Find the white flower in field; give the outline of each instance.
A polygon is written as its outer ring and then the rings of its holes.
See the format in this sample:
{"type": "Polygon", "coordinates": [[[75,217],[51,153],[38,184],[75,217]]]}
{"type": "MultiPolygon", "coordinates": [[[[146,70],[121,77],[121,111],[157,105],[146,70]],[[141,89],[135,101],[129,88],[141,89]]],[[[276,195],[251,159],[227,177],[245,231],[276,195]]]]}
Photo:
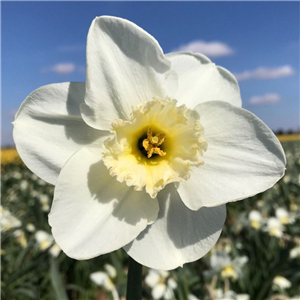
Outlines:
{"type": "Polygon", "coordinates": [[[20,172],[16,171],[15,171],[13,172],[12,173],[12,177],[19,180],[20,179],[22,178],[22,174],[20,172]]]}
{"type": "Polygon", "coordinates": [[[290,258],[292,259],[296,258],[300,258],[300,245],[297,245],[297,246],[291,249],[290,252],[290,258]]]}
{"type": "Polygon", "coordinates": [[[30,169],[44,180],[55,185],[54,199],[49,218],[54,238],[68,256],[78,259],[88,259],[123,247],[137,262],[152,268],[168,270],[198,259],[207,253],[218,240],[226,215],[225,203],[240,200],[261,192],[271,187],[283,176],[285,168],[285,155],[279,142],[270,129],[253,114],[241,108],[241,101],[238,83],[232,74],[214,64],[203,55],[190,53],[173,53],[165,55],[158,43],[153,37],[133,23],[119,18],[104,16],[95,19],[90,28],[87,40],[87,83],[73,82],[54,84],[39,88],[28,96],[17,113],[14,123],[14,138],[19,154],[30,169]]]}
{"type": "Polygon", "coordinates": [[[45,211],[46,212],[50,210],[49,201],[49,196],[45,194],[41,194],[39,197],[40,202],[42,206],[42,211],[45,211]]]}
{"type": "Polygon", "coordinates": [[[27,180],[22,180],[20,183],[20,190],[23,191],[27,190],[28,186],[29,185],[27,180]]]}
{"type": "Polygon", "coordinates": [[[215,289],[211,292],[213,292],[213,296],[217,299],[222,298],[224,295],[223,290],[220,288],[216,289],[215,289]]]}
{"type": "Polygon", "coordinates": [[[54,257],[58,257],[59,253],[60,255],[61,249],[55,242],[54,245],[49,249],[49,253],[54,257]]]}
{"type": "Polygon", "coordinates": [[[195,296],[196,295],[190,294],[188,296],[188,300],[201,300],[195,296]]]}
{"type": "Polygon", "coordinates": [[[285,184],[289,183],[291,179],[289,175],[285,175],[283,178],[283,180],[285,184]]]}
{"type": "Polygon", "coordinates": [[[19,244],[24,248],[28,247],[27,246],[27,240],[25,234],[23,230],[18,229],[13,232],[13,234],[16,238],[19,244]]]}
{"type": "Polygon", "coordinates": [[[250,299],[250,295],[248,294],[237,294],[236,296],[236,300],[249,300],[250,299]]]}
{"type": "Polygon", "coordinates": [[[288,224],[293,223],[295,219],[293,215],[289,213],[286,209],[282,208],[277,208],[275,212],[276,217],[280,222],[280,223],[284,225],[288,224]]]}
{"type": "Polygon", "coordinates": [[[116,277],[117,273],[116,269],[111,265],[110,264],[106,264],[105,263],[104,268],[106,272],[109,276],[109,277],[113,279],[114,278],[116,277]]]}
{"type": "Polygon", "coordinates": [[[224,279],[228,278],[234,281],[238,279],[238,278],[242,276],[242,267],[247,263],[248,259],[246,256],[238,257],[237,257],[233,260],[231,260],[230,256],[224,251],[216,251],[211,255],[210,259],[210,263],[212,270],[208,271],[205,272],[206,275],[211,276],[216,274],[220,274],[221,278],[224,279]]]}
{"type": "Polygon", "coordinates": [[[112,266],[108,264],[105,264],[104,268],[106,272],[101,272],[101,271],[90,274],[90,279],[97,285],[103,287],[108,291],[111,292],[114,300],[118,300],[119,298],[118,293],[115,286],[113,282],[113,280],[116,276],[116,269],[112,266]]]}
{"type": "Polygon", "coordinates": [[[289,280],[282,276],[276,276],[273,280],[273,285],[275,286],[274,289],[276,289],[276,286],[283,290],[286,289],[290,288],[291,286],[291,282],[289,280]]]}
{"type": "Polygon", "coordinates": [[[26,230],[29,232],[34,232],[35,231],[35,227],[32,223],[28,223],[26,226],[26,230]]]}
{"type": "Polygon", "coordinates": [[[284,227],[281,223],[280,220],[274,217],[272,217],[267,220],[266,229],[265,229],[268,233],[269,231],[269,235],[274,236],[279,238],[282,237],[283,233],[284,227]]]}
{"type": "Polygon", "coordinates": [[[152,289],[151,295],[152,294],[153,299],[166,299],[166,300],[174,298],[174,294],[173,290],[177,288],[177,284],[175,280],[171,277],[170,276],[169,272],[165,271],[150,269],[145,279],[145,283],[152,289]]]}
{"type": "Polygon", "coordinates": [[[13,216],[9,210],[4,208],[3,206],[0,206],[1,208],[1,218],[0,222],[1,226],[1,232],[4,232],[10,230],[10,229],[20,227],[22,223],[21,222],[20,220],[13,216]]]}
{"type": "Polygon", "coordinates": [[[256,229],[259,229],[261,227],[263,218],[262,217],[261,213],[260,212],[256,210],[252,210],[249,215],[250,226],[256,229]]]}
{"type": "Polygon", "coordinates": [[[46,182],[44,180],[38,179],[37,183],[42,186],[46,185],[46,182]]]}
{"type": "Polygon", "coordinates": [[[38,180],[38,176],[37,176],[34,174],[32,174],[31,177],[32,180],[34,181],[38,180]]]}
{"type": "Polygon", "coordinates": [[[35,233],[35,238],[37,242],[39,247],[41,251],[49,250],[49,252],[53,257],[57,257],[61,251],[61,249],[54,241],[53,236],[44,231],[40,230],[35,233]]]}
{"type": "Polygon", "coordinates": [[[224,293],[223,292],[221,289],[216,290],[219,292],[215,293],[215,299],[218,300],[248,300],[250,299],[250,295],[246,294],[236,294],[234,291],[230,290],[224,293]]]}

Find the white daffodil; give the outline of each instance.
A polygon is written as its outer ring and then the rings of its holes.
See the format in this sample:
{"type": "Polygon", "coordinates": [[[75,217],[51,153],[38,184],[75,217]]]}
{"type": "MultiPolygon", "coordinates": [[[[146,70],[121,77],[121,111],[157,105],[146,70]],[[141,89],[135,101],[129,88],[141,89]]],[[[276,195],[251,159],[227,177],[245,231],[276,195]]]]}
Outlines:
{"type": "Polygon", "coordinates": [[[260,212],[256,210],[252,210],[249,214],[249,216],[250,226],[257,230],[260,229],[260,228],[262,224],[262,219],[263,219],[261,214],[260,212]]]}
{"type": "Polygon", "coordinates": [[[282,276],[276,276],[273,280],[273,289],[277,290],[275,289],[278,287],[282,290],[287,289],[291,287],[291,282],[289,280],[282,276]]]}
{"type": "Polygon", "coordinates": [[[13,234],[16,238],[19,244],[24,248],[28,247],[27,246],[27,241],[24,231],[20,229],[13,231],[13,234]]]}
{"type": "Polygon", "coordinates": [[[285,155],[279,142],[270,129],[253,114],[242,108],[238,83],[232,74],[214,64],[203,55],[190,53],[173,53],[165,55],[158,43],[152,36],[130,21],[104,15],[93,20],[87,39],[87,83],[70,82],[47,85],[36,90],[26,98],[16,115],[14,123],[14,138],[18,152],[29,168],[44,180],[55,185],[54,198],[49,218],[54,238],[67,255],[76,259],[88,259],[123,247],[135,261],[152,268],[168,270],[198,259],[207,253],[216,242],[221,232],[226,215],[225,203],[240,200],[261,192],[271,187],[283,176],[285,168],[285,155]]]}
{"type": "Polygon", "coordinates": [[[103,287],[109,292],[111,292],[114,300],[119,300],[119,296],[115,286],[113,282],[113,280],[116,276],[116,269],[112,266],[108,264],[105,264],[104,268],[106,272],[101,272],[101,271],[90,274],[90,279],[97,285],[103,287]]]}
{"type": "Polygon", "coordinates": [[[50,210],[49,201],[49,196],[45,194],[41,194],[39,197],[40,202],[42,207],[42,211],[45,211],[46,212],[50,210]]]}
{"type": "Polygon", "coordinates": [[[300,258],[300,245],[298,245],[296,246],[290,250],[290,255],[289,255],[291,259],[300,258]]]}
{"type": "Polygon", "coordinates": [[[26,226],[26,230],[29,232],[34,232],[35,231],[35,227],[32,223],[28,223],[26,226]]]}
{"type": "Polygon", "coordinates": [[[283,230],[285,229],[280,220],[274,217],[268,218],[265,230],[266,231],[270,234],[268,235],[274,236],[279,238],[283,236],[283,230]]]}
{"type": "Polygon", "coordinates": [[[275,212],[276,217],[280,222],[280,223],[284,225],[289,224],[294,222],[295,220],[294,216],[291,214],[285,209],[280,207],[281,208],[277,208],[275,212]]]}
{"type": "Polygon", "coordinates": [[[40,250],[44,251],[48,249],[49,253],[54,257],[57,257],[61,251],[61,249],[54,241],[53,236],[44,231],[40,230],[35,233],[35,238],[37,242],[40,249],[40,250]]]}
{"type": "Polygon", "coordinates": [[[10,230],[10,229],[20,227],[22,223],[21,222],[20,220],[13,216],[9,210],[4,208],[3,206],[0,206],[1,210],[1,218],[0,222],[1,226],[1,232],[4,232],[10,230]]]}
{"type": "Polygon", "coordinates": [[[250,295],[248,294],[237,294],[236,296],[236,300],[249,300],[250,299],[250,295]]]}
{"type": "Polygon", "coordinates": [[[224,293],[223,292],[222,290],[218,290],[217,294],[216,292],[215,295],[215,299],[218,300],[248,300],[250,299],[250,295],[246,294],[236,294],[234,291],[230,290],[224,293]]]}
{"type": "Polygon", "coordinates": [[[27,190],[29,184],[27,180],[22,180],[20,183],[20,190],[23,191],[27,190]]]}
{"type": "Polygon", "coordinates": [[[164,299],[168,300],[174,298],[174,294],[173,290],[177,289],[177,284],[175,280],[171,277],[170,276],[169,272],[165,271],[150,269],[148,274],[145,279],[145,283],[152,289],[151,295],[152,294],[153,299],[164,299]]]}
{"type": "Polygon", "coordinates": [[[210,276],[217,274],[220,274],[221,278],[224,279],[230,279],[234,281],[238,279],[238,278],[242,276],[242,267],[247,263],[248,259],[246,256],[238,257],[237,257],[233,260],[231,260],[230,256],[224,251],[216,251],[211,255],[210,259],[210,263],[212,270],[207,271],[204,273],[210,276]]]}

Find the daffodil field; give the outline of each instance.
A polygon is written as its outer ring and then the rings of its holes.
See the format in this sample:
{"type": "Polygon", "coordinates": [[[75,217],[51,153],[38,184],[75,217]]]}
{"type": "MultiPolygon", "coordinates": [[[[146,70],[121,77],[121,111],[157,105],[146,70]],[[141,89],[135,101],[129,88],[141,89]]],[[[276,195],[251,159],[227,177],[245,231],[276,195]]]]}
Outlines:
{"type": "MultiPolygon", "coordinates": [[[[299,140],[282,142],[287,158],[286,175],[273,187],[265,192],[243,201],[227,204],[227,219],[221,237],[215,247],[202,259],[171,271],[161,271],[144,268],[143,299],[214,300],[226,299],[239,300],[275,300],[300,299],[300,161],[299,152],[300,144],[299,140]]],[[[26,168],[14,149],[3,149],[1,153],[2,196],[1,211],[1,234],[2,238],[1,251],[1,287],[2,299],[17,300],[37,299],[48,300],[88,300],[125,299],[126,291],[127,254],[121,250],[89,260],[77,261],[66,256],[53,239],[47,217],[51,206],[54,188],[39,178],[26,168]]]]}

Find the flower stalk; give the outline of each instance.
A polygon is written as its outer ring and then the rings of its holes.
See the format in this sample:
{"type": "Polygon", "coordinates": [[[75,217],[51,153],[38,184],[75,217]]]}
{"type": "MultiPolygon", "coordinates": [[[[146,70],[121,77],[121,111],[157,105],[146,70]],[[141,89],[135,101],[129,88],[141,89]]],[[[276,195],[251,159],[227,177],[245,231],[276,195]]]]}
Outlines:
{"type": "Polygon", "coordinates": [[[130,257],[129,258],[128,272],[127,281],[127,292],[126,299],[129,300],[140,300],[142,297],[142,265],[140,264],[130,257]]]}

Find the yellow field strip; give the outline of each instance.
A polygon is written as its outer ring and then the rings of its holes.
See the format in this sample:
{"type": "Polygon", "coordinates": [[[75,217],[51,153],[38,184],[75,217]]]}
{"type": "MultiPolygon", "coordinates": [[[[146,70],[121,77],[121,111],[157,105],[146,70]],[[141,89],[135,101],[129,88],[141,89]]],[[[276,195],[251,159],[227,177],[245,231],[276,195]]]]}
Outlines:
{"type": "Polygon", "coordinates": [[[13,148],[8,148],[10,149],[1,149],[1,165],[5,165],[13,162],[16,163],[22,163],[22,161],[19,156],[17,150],[13,148]]]}
{"type": "Polygon", "coordinates": [[[287,135],[277,135],[277,137],[281,143],[282,142],[293,141],[300,140],[300,134],[291,134],[287,135]]]}

